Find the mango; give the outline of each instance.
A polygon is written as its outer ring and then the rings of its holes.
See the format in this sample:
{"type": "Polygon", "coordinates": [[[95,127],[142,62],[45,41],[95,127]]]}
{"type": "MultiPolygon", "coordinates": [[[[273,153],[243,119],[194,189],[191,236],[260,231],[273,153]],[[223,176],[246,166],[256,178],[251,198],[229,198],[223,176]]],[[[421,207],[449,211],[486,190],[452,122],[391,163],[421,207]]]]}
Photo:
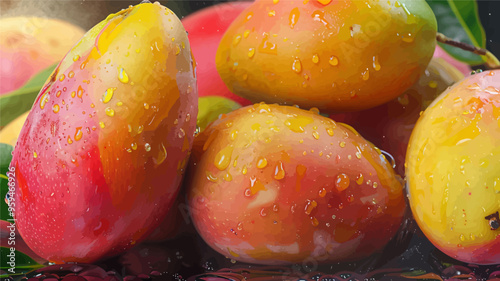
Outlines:
{"type": "Polygon", "coordinates": [[[70,48],[84,35],[85,31],[79,27],[65,21],[55,19],[36,17],[9,17],[0,19],[0,55],[0,95],[16,89],[20,87],[39,71],[61,60],[70,48]]]}
{"type": "Polygon", "coordinates": [[[187,185],[188,202],[195,227],[208,245],[225,256],[238,261],[260,264],[287,264],[300,262],[328,263],[361,259],[381,250],[395,234],[401,224],[406,205],[401,181],[385,157],[351,127],[322,116],[316,111],[309,111],[289,106],[271,105],[262,103],[241,108],[227,114],[212,123],[195,138],[187,185]]]}
{"type": "Polygon", "coordinates": [[[397,98],[389,102],[373,108],[357,112],[353,112],[334,114],[330,117],[335,120],[355,126],[358,132],[377,146],[392,155],[395,161],[396,169],[401,176],[404,176],[404,166],[406,153],[409,140],[413,129],[422,111],[426,109],[436,98],[450,86],[464,77],[461,72],[442,58],[434,56],[427,68],[425,72],[414,85],[397,98]]]}
{"type": "Polygon", "coordinates": [[[257,0],[237,17],[227,30],[219,45],[216,56],[216,66],[221,77],[232,92],[254,102],[278,103],[292,105],[296,104],[303,108],[316,107],[323,111],[354,111],[374,107],[396,98],[417,81],[432,57],[436,44],[436,19],[430,7],[422,0],[401,1],[309,0],[301,1],[257,0]]]}
{"type": "Polygon", "coordinates": [[[453,258],[467,263],[484,264],[500,264],[500,164],[499,160],[500,154],[500,70],[494,70],[472,75],[458,82],[443,93],[426,109],[419,119],[411,135],[406,160],[406,172],[410,205],[415,219],[425,235],[440,250],[453,258]]]}
{"type": "Polygon", "coordinates": [[[17,226],[22,237],[35,253],[52,262],[92,262],[128,249],[142,240],[159,225],[176,198],[190,151],[196,127],[197,103],[196,75],[187,35],[179,19],[170,10],[157,3],[153,4],[145,2],[111,15],[88,31],[84,36],[64,57],[39,94],[21,131],[10,167],[15,170],[16,188],[15,198],[17,226]]]}

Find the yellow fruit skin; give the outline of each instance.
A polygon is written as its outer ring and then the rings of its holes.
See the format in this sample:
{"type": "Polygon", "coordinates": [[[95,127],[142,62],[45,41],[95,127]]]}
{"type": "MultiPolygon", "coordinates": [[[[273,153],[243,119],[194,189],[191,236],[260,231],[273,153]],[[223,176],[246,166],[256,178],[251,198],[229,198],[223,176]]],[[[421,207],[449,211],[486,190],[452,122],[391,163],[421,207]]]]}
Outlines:
{"type": "Polygon", "coordinates": [[[432,57],[435,48],[436,20],[430,7],[423,1],[332,1],[325,5],[316,0],[302,1],[282,1],[260,0],[242,12],[229,28],[221,41],[216,57],[217,70],[231,91],[254,102],[264,101],[299,105],[304,108],[317,107],[323,111],[354,111],[374,107],[397,97],[416,82],[432,57]]]}
{"type": "Polygon", "coordinates": [[[500,113],[500,70],[484,72],[465,78],[446,91],[427,108],[418,121],[410,140],[406,161],[406,171],[410,204],[415,218],[420,227],[429,240],[443,252],[454,258],[465,262],[481,264],[500,264],[500,229],[494,227],[495,214],[500,211],[500,113]]]}

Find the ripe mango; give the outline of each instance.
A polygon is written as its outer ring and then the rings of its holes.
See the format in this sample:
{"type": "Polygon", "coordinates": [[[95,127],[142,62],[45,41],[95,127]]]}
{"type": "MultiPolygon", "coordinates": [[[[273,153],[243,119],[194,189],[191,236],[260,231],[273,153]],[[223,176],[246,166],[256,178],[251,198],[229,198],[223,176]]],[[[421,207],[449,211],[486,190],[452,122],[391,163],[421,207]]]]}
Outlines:
{"type": "Polygon", "coordinates": [[[284,264],[311,260],[321,263],[356,260],[380,251],[394,235],[401,224],[405,203],[402,185],[390,164],[380,152],[350,127],[319,115],[317,111],[306,111],[295,107],[263,104],[236,109],[212,123],[195,138],[188,179],[188,201],[194,224],[201,236],[213,249],[226,256],[239,261],[262,264],[284,264]]]}
{"type": "Polygon", "coordinates": [[[87,32],[63,59],[39,94],[22,129],[15,149],[11,168],[15,169],[16,189],[16,216],[19,231],[25,241],[38,255],[52,262],[91,262],[127,249],[143,239],[160,223],[176,197],[190,150],[196,126],[197,102],[196,76],[187,35],[178,18],[168,9],[159,4],[143,3],[111,15],[87,32]]]}
{"type": "Polygon", "coordinates": [[[428,107],[419,119],[411,135],[406,160],[406,172],[410,205],[416,221],[429,240],[444,253],[463,262],[481,264],[500,264],[500,258],[500,128],[500,69],[472,75],[458,82],[443,93],[428,107]]]}
{"type": "Polygon", "coordinates": [[[394,99],[416,82],[432,57],[436,44],[436,19],[430,7],[422,0],[401,1],[311,0],[298,1],[258,0],[238,16],[226,32],[220,43],[216,57],[217,71],[232,92],[254,102],[266,101],[292,105],[296,104],[304,108],[317,107],[323,111],[354,111],[370,108],[394,99]]]}

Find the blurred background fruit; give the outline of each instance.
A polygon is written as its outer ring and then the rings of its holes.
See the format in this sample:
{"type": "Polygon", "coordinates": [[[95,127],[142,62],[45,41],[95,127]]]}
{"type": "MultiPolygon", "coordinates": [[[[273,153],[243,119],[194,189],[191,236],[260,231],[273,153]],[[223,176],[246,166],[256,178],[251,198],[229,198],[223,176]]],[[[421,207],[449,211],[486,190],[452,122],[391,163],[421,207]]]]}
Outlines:
{"type": "Polygon", "coordinates": [[[14,17],[2,18],[0,19],[0,45],[0,95],[18,88],[24,84],[30,78],[39,71],[61,60],[71,47],[85,34],[83,29],[70,23],[61,20],[38,17],[14,17]]]}
{"type": "Polygon", "coordinates": [[[249,105],[251,102],[241,97],[231,93],[220,77],[216,69],[215,60],[216,53],[219,43],[227,28],[238,15],[246,8],[250,6],[251,2],[229,2],[215,5],[193,13],[182,19],[182,22],[189,35],[189,39],[192,51],[196,61],[197,82],[199,95],[200,97],[207,96],[221,96],[229,98],[243,105],[249,105]]]}
{"type": "Polygon", "coordinates": [[[29,111],[28,111],[15,119],[6,126],[0,131],[0,142],[10,144],[10,145],[15,146],[16,143],[22,128],[27,117],[29,113],[29,111]]]}
{"type": "Polygon", "coordinates": [[[500,156],[500,69],[472,75],[456,83],[436,99],[425,111],[419,119],[411,136],[406,162],[407,166],[406,173],[410,205],[415,219],[425,235],[438,248],[449,256],[465,262],[479,264],[500,264],[500,164],[498,160],[500,156]]]}

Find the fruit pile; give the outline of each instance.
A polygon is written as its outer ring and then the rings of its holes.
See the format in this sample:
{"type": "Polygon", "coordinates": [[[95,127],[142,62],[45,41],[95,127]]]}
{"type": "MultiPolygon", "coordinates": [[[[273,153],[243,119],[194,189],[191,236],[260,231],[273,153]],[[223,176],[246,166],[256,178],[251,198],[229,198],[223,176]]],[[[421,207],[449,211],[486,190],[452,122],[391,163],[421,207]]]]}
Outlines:
{"type": "MultiPolygon", "coordinates": [[[[180,280],[195,274],[230,267],[234,262],[248,267],[222,270],[218,275],[200,275],[192,280],[238,280],[279,276],[305,271],[317,273],[293,276],[314,280],[379,279],[382,275],[418,278],[418,273],[389,268],[391,260],[408,259],[416,248],[426,260],[436,248],[455,262],[488,266],[484,276],[497,279],[500,253],[500,70],[486,70],[470,75],[468,66],[452,60],[437,44],[437,20],[430,6],[423,0],[402,1],[258,0],[216,5],[180,20],[172,11],[158,3],[144,2],[109,16],[84,34],[55,68],[35,98],[31,109],[0,131],[0,141],[15,144],[12,156],[2,168],[8,214],[2,233],[18,235],[18,250],[24,249],[32,269],[39,259],[56,264],[27,274],[37,280],[120,280],[122,275],[133,274],[123,280],[162,280],[173,271],[185,271],[172,277],[180,280]],[[191,245],[193,254],[184,254],[178,245],[191,245]],[[176,266],[170,263],[172,258],[180,261],[176,266]]],[[[470,269],[449,264],[441,269],[448,278],[475,276],[470,269]]],[[[21,90],[5,94],[7,102],[29,96],[21,90]]],[[[478,48],[489,67],[499,61],[487,51],[478,48]]],[[[5,248],[9,235],[2,236],[2,255],[18,251],[5,248]]],[[[2,264],[2,274],[16,276],[9,267],[2,264]]],[[[442,277],[422,274],[429,279],[442,277]]]]}

